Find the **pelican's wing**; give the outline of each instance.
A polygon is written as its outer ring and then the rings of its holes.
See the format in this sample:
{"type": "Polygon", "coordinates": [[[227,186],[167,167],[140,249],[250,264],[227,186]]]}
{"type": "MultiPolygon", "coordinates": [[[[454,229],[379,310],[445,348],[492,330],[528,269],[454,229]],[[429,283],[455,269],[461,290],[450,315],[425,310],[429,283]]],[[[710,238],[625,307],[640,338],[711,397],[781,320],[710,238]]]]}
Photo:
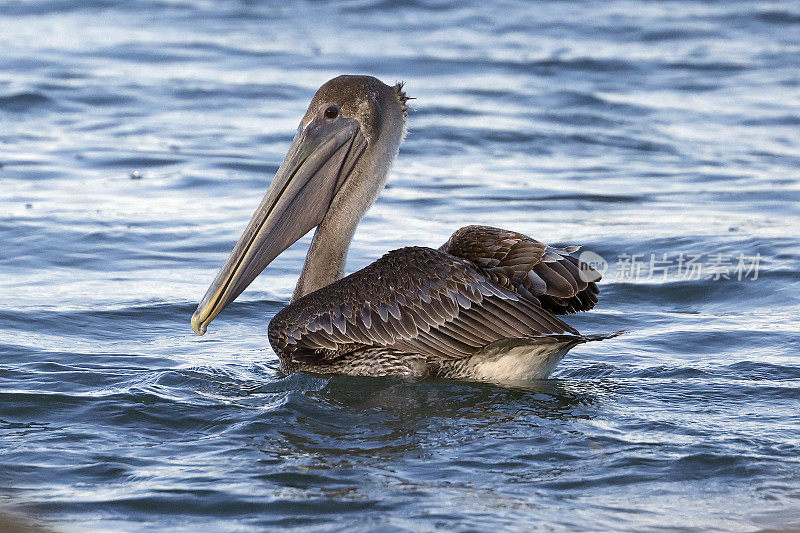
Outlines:
{"type": "Polygon", "coordinates": [[[393,251],[365,268],[293,302],[275,316],[269,327],[270,342],[277,353],[289,356],[296,361],[309,361],[335,357],[363,346],[384,346],[410,352],[445,358],[461,358],[472,354],[494,341],[505,338],[533,337],[550,334],[577,332],[538,304],[496,284],[467,261],[433,249],[412,247],[393,251]]]}
{"type": "Polygon", "coordinates": [[[578,250],[574,247],[559,249],[546,245],[519,233],[486,226],[466,226],[456,231],[440,250],[471,262],[490,279],[499,285],[514,291],[527,299],[540,303],[542,307],[556,314],[563,314],[590,310],[597,302],[598,289],[595,283],[601,278],[601,274],[569,253],[578,250]]]}

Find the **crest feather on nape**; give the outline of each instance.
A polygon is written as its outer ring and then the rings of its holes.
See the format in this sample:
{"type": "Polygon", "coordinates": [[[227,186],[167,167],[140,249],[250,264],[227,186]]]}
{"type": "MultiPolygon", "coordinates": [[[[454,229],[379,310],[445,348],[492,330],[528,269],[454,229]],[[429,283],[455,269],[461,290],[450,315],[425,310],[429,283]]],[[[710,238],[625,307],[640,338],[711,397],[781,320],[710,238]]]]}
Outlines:
{"type": "Polygon", "coordinates": [[[414,108],[411,108],[407,105],[407,101],[415,99],[415,98],[407,96],[403,89],[405,82],[400,81],[392,88],[394,88],[397,98],[401,105],[402,111],[404,116],[407,116],[407,111],[414,108]]]}

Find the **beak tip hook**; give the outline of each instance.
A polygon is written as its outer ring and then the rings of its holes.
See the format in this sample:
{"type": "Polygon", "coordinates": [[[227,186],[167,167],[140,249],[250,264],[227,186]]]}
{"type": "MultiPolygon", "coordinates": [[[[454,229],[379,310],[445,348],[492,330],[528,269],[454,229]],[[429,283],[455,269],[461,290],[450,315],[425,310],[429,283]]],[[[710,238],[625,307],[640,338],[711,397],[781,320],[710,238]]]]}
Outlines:
{"type": "Polygon", "coordinates": [[[196,312],[192,315],[191,322],[191,326],[193,331],[199,336],[201,336],[205,334],[207,330],[207,325],[201,323],[199,314],[196,312]]]}

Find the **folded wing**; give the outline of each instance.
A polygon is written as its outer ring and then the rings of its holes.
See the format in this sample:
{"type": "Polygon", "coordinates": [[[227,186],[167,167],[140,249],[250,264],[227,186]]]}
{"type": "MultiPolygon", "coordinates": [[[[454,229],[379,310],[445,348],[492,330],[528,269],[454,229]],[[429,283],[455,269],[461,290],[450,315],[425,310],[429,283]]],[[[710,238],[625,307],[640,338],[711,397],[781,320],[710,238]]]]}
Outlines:
{"type": "MultiPolygon", "coordinates": [[[[442,358],[458,359],[474,354],[485,346],[500,339],[530,337],[562,333],[578,334],[574,329],[556,317],[535,299],[527,297],[510,283],[503,283],[497,272],[478,266],[468,259],[430,248],[411,247],[392,251],[367,267],[304,297],[286,307],[271,321],[269,331],[270,341],[277,353],[298,362],[308,362],[334,358],[366,346],[385,346],[404,351],[442,358]]],[[[510,253],[506,253],[500,262],[505,269],[512,261],[510,253]]],[[[545,246],[539,255],[540,260],[549,253],[545,246]]]]}
{"type": "Polygon", "coordinates": [[[545,309],[555,314],[564,314],[590,310],[597,302],[598,289],[595,282],[601,278],[600,273],[570,254],[578,249],[577,247],[557,248],[543,244],[520,233],[487,226],[467,226],[457,230],[439,250],[471,262],[489,279],[498,285],[512,291],[529,300],[538,303],[545,309]]]}

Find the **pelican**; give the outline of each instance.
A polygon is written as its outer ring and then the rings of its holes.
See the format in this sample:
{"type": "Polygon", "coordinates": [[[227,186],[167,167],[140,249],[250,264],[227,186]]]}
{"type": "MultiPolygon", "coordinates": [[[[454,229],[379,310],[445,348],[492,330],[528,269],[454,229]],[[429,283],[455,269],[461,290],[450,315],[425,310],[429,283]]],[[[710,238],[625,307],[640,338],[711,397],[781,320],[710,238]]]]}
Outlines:
{"type": "Polygon", "coordinates": [[[280,371],[285,374],[301,371],[329,374],[430,376],[500,382],[515,382],[548,377],[562,357],[577,344],[615,335],[584,336],[556,316],[591,309],[597,301],[599,273],[573,255],[577,247],[556,248],[539,242],[523,234],[487,226],[468,226],[457,230],[441,248],[409,247],[393,250],[366,267],[343,278],[348,249],[358,222],[380,193],[404,137],[408,99],[400,82],[392,87],[371,76],[342,75],[325,83],[313,97],[286,157],[246,229],[191,317],[193,332],[203,336],[209,323],[253,281],[276,257],[314,227],[315,232],[290,304],[275,315],[268,328],[269,342],[280,359],[280,371]]]}

